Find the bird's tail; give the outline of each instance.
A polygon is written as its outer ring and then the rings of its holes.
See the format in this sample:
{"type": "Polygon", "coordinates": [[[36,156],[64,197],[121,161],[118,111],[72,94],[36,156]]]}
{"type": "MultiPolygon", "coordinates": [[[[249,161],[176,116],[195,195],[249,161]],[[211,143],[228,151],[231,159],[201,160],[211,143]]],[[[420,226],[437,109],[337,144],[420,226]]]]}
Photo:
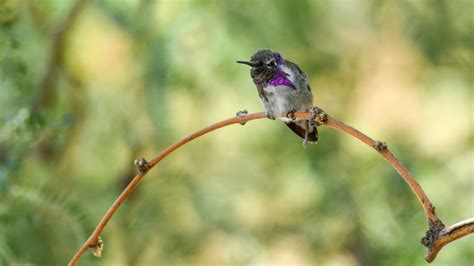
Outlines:
{"type": "Polygon", "coordinates": [[[308,139],[306,139],[310,142],[317,142],[319,137],[318,134],[317,127],[313,127],[308,125],[308,121],[306,120],[299,120],[301,121],[291,122],[287,122],[286,125],[295,133],[302,138],[305,139],[306,132],[306,128],[308,128],[309,132],[308,133],[308,139]]]}

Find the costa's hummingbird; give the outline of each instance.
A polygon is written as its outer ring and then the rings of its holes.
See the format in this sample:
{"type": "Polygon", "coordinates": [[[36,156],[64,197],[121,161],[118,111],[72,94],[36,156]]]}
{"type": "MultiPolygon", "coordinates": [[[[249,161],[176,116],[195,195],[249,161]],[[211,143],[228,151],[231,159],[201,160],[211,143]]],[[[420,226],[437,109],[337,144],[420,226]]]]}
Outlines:
{"type": "Polygon", "coordinates": [[[304,139],[303,145],[306,148],[308,142],[318,142],[318,132],[314,119],[310,120],[294,119],[294,112],[311,112],[313,109],[313,97],[307,76],[300,68],[297,64],[283,58],[278,52],[274,52],[268,49],[263,49],[254,53],[249,61],[237,61],[237,63],[244,64],[251,66],[250,74],[257,88],[261,100],[269,119],[275,119],[275,114],[286,114],[288,117],[280,118],[292,131],[304,139]]]}

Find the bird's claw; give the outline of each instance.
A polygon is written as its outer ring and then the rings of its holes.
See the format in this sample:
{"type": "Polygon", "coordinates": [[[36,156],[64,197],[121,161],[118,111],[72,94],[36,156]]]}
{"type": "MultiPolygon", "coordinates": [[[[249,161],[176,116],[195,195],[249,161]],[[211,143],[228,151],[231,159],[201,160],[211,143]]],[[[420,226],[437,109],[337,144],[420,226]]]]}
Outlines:
{"type": "Polygon", "coordinates": [[[296,120],[295,111],[293,110],[289,112],[286,114],[287,119],[288,118],[289,118],[294,121],[296,120]]]}
{"type": "Polygon", "coordinates": [[[267,112],[266,114],[267,118],[272,119],[270,120],[275,120],[276,118],[274,114],[270,112],[267,112]]]}

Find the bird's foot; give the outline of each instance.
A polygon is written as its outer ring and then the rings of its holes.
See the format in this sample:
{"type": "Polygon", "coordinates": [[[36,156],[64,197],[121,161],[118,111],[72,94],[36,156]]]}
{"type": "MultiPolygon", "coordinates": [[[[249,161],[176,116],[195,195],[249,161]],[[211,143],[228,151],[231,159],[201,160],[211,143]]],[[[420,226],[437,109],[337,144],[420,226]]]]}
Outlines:
{"type": "Polygon", "coordinates": [[[275,120],[276,119],[275,115],[271,112],[268,112],[266,113],[267,117],[268,118],[272,120],[275,120]]]}
{"type": "Polygon", "coordinates": [[[296,112],[296,110],[293,110],[289,111],[286,115],[287,118],[289,118],[294,121],[296,120],[295,114],[296,112]]]}

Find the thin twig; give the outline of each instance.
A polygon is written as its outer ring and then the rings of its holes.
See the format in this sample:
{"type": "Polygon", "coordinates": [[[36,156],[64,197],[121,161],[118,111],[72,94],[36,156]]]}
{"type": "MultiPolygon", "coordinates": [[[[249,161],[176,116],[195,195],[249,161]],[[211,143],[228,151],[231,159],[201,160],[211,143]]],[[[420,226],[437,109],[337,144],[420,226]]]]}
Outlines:
{"type": "MultiPolygon", "coordinates": [[[[175,150],[194,139],[217,129],[234,124],[243,124],[252,120],[267,118],[266,113],[256,113],[243,116],[238,116],[216,123],[197,131],[175,143],[162,152],[149,162],[145,161],[137,162],[138,166],[147,165],[147,168],[139,168],[138,173],[113,204],[101,220],[92,234],[89,238],[76,253],[69,263],[70,266],[75,265],[79,259],[88,248],[96,246],[99,238],[106,225],[118,208],[146,174],[163,159],[175,150]]],[[[385,143],[374,140],[356,129],[349,126],[327,115],[319,108],[320,112],[315,121],[321,125],[325,125],[352,136],[356,138],[376,150],[402,176],[412,190],[416,195],[422,206],[431,228],[431,224],[437,222],[442,224],[438,218],[431,203],[419,184],[414,179],[409,172],[395,157],[388,149],[385,143]]],[[[462,223],[440,231],[436,231],[436,237],[434,237],[433,248],[428,249],[434,253],[432,260],[442,247],[452,241],[473,232],[473,227],[472,221],[462,223]]],[[[307,119],[311,119],[312,113],[301,113],[299,112],[294,114],[296,118],[307,119]]],[[[277,117],[286,117],[286,114],[282,114],[277,117]]],[[[431,260],[425,259],[429,262],[431,260]]]]}
{"type": "Polygon", "coordinates": [[[138,173],[115,201],[101,220],[92,234],[86,242],[82,246],[74,256],[69,263],[70,266],[75,265],[82,254],[91,246],[95,245],[104,228],[115,212],[127,197],[131,193],[146,174],[163,159],[179,147],[205,134],[220,128],[230,125],[244,123],[251,120],[267,118],[266,113],[256,113],[241,117],[235,117],[216,123],[197,131],[175,143],[162,152],[149,162],[147,162],[148,166],[148,169],[144,171],[139,171],[138,173]]]}

